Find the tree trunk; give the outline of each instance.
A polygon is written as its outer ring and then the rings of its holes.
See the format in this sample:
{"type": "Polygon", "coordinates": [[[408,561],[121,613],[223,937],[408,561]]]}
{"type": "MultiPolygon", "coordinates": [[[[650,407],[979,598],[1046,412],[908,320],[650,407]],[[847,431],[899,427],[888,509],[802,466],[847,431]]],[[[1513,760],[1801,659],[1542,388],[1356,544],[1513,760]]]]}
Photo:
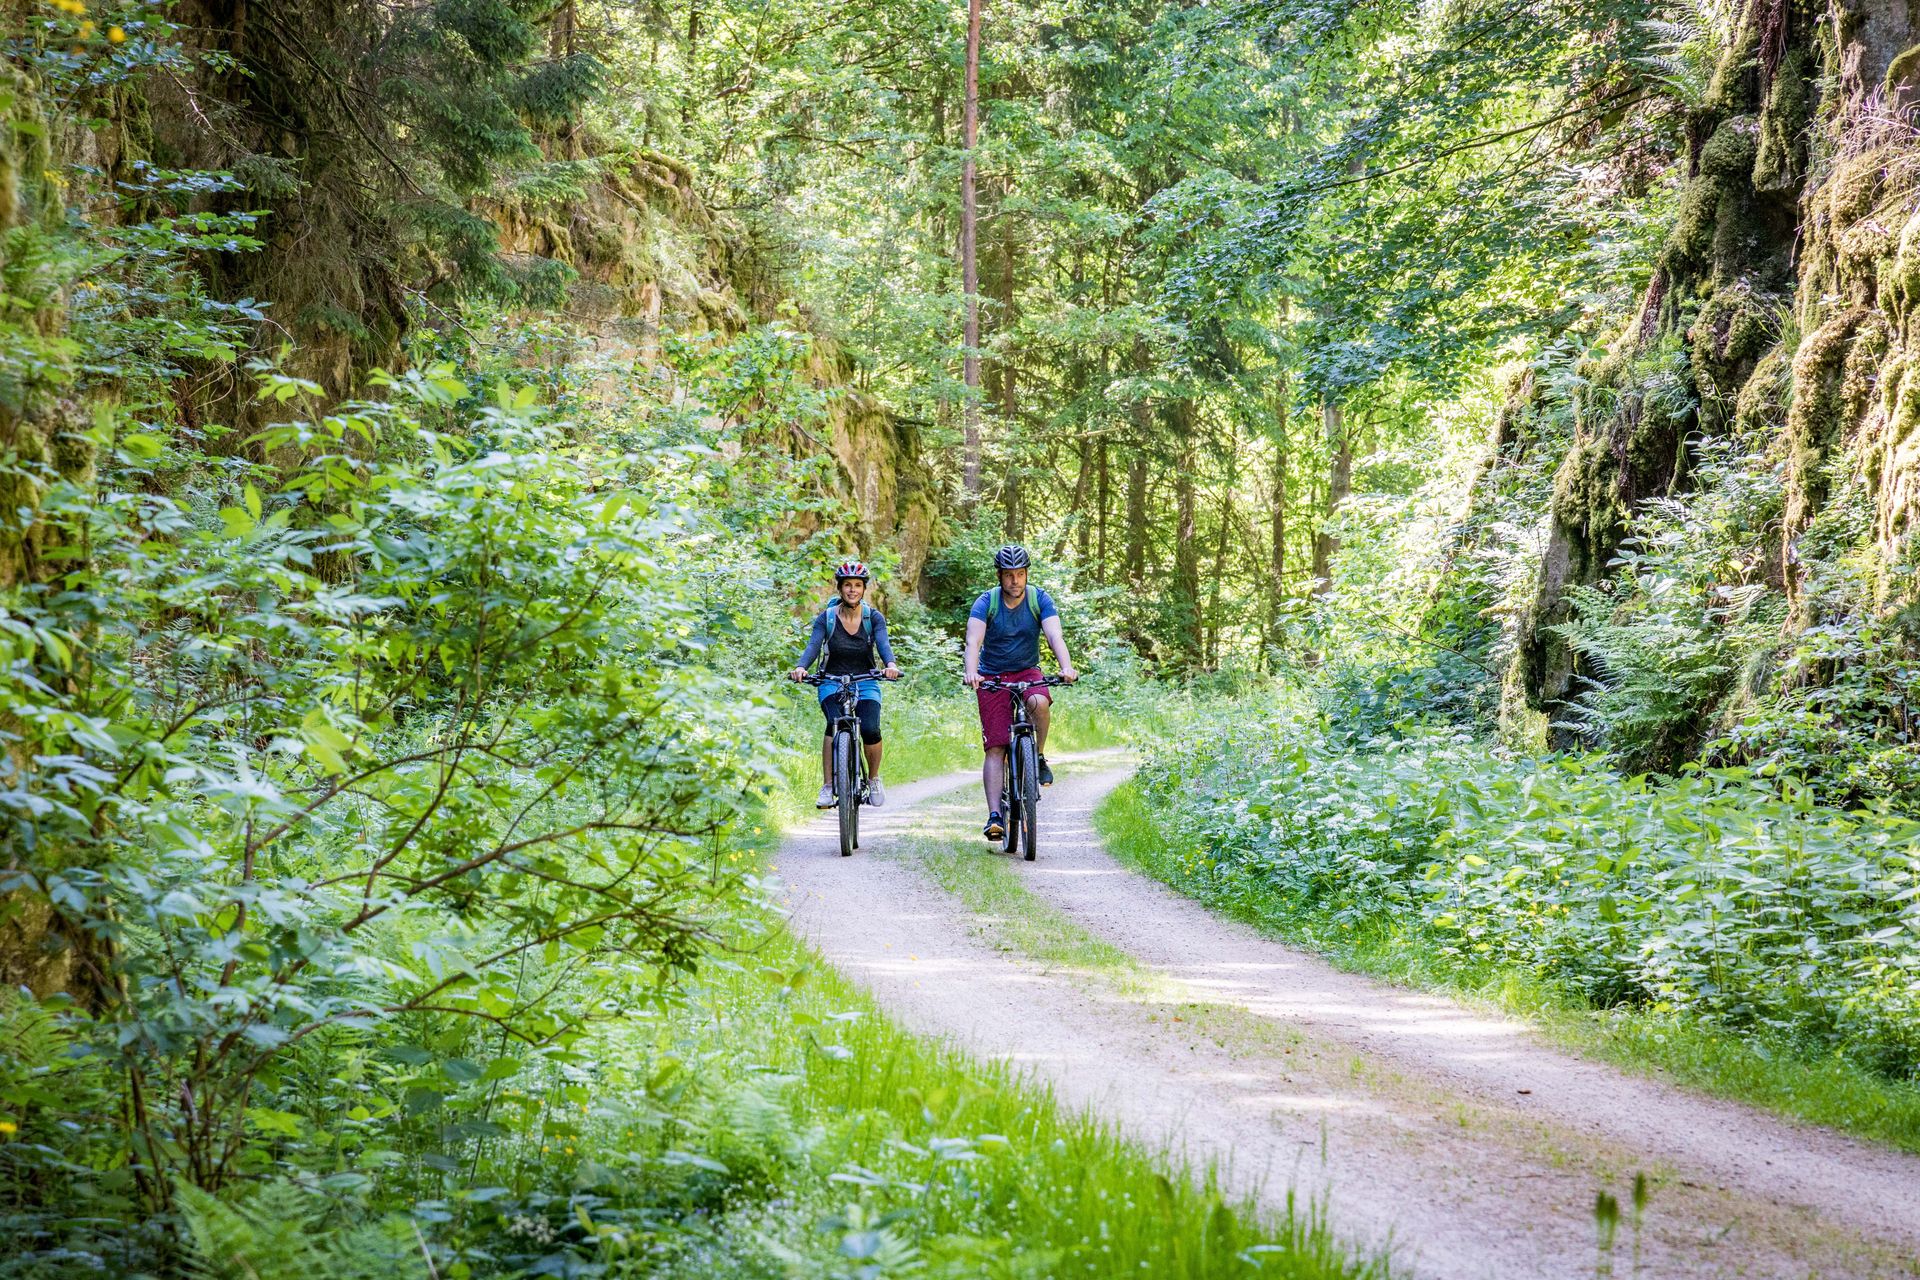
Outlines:
{"type": "Polygon", "coordinates": [[[1090,524],[1085,515],[1085,511],[1091,479],[1091,442],[1084,434],[1078,442],[1075,486],[1067,509],[1068,527],[1064,528],[1055,550],[1055,558],[1064,554],[1070,537],[1075,547],[1077,559],[1083,566],[1087,555],[1090,524]]]}
{"type": "MultiPolygon", "coordinates": [[[[993,283],[997,284],[993,325],[996,336],[996,359],[998,407],[1002,436],[1008,443],[1009,482],[1006,488],[1006,537],[1016,543],[1024,538],[1024,487],[1022,439],[1018,431],[1018,398],[1015,347],[1012,333],[1015,322],[1015,284],[1018,248],[1013,229],[1015,223],[1004,215],[999,218],[1000,269],[993,283]]],[[[1004,212],[1011,188],[1010,179],[1000,186],[1001,208],[1004,212]]],[[[1045,470],[1052,475],[1051,465],[1045,470]]]]}
{"type": "Polygon", "coordinates": [[[1275,437],[1276,450],[1273,465],[1270,523],[1271,549],[1268,580],[1267,624],[1263,631],[1263,640],[1268,646],[1278,641],[1278,617],[1285,595],[1288,477],[1290,458],[1289,422],[1290,391],[1283,373],[1275,414],[1275,437]]]}
{"type": "Polygon", "coordinates": [[[1327,489],[1320,528],[1315,537],[1313,553],[1314,593],[1322,596],[1331,590],[1332,562],[1339,549],[1339,539],[1331,531],[1331,521],[1350,490],[1352,453],[1350,440],[1344,426],[1342,408],[1338,402],[1325,402],[1321,408],[1330,457],[1327,489]]]}
{"type": "Polygon", "coordinates": [[[976,166],[979,109],[978,80],[983,0],[969,0],[965,63],[965,80],[963,118],[963,164],[960,251],[962,262],[965,321],[964,326],[963,381],[965,388],[963,438],[963,495],[969,507],[978,502],[981,491],[981,443],[979,419],[980,366],[979,349],[980,341],[976,239],[976,166]]]}
{"type": "Polygon", "coordinates": [[[1223,585],[1226,570],[1231,528],[1234,516],[1234,488],[1237,477],[1237,431],[1231,426],[1219,520],[1219,529],[1207,611],[1206,662],[1210,670],[1219,666],[1219,646],[1222,627],[1221,608],[1223,585]]]}
{"type": "Polygon", "coordinates": [[[1167,406],[1167,420],[1178,450],[1175,471],[1176,530],[1172,595],[1182,660],[1189,668],[1200,663],[1204,641],[1200,605],[1199,560],[1196,520],[1194,402],[1185,396],[1167,406]]]}
{"type": "Polygon", "coordinates": [[[1128,584],[1137,589],[1144,588],[1147,523],[1147,496],[1148,460],[1143,448],[1137,445],[1129,461],[1126,498],[1127,540],[1125,550],[1125,573],[1128,584]]]}
{"type": "Polygon", "coordinates": [[[1097,442],[1097,493],[1096,504],[1097,514],[1096,547],[1094,557],[1094,580],[1097,585],[1105,585],[1107,580],[1108,524],[1109,497],[1110,491],[1107,441],[1103,438],[1097,442]]]}

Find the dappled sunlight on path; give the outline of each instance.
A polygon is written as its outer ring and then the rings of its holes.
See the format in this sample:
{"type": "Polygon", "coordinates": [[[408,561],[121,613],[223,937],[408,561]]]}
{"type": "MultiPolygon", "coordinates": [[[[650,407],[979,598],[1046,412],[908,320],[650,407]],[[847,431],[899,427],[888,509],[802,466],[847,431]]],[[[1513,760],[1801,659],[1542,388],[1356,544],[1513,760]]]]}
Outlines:
{"type": "Polygon", "coordinates": [[[960,775],[892,788],[888,809],[865,814],[862,851],[840,859],[830,816],[794,835],[780,855],[796,928],[907,1025],[1014,1064],[1148,1144],[1221,1168],[1230,1186],[1281,1202],[1288,1193],[1329,1198],[1335,1227],[1361,1246],[1387,1247],[1417,1275],[1530,1279],[1594,1274],[1597,1256],[1591,1206],[1603,1187],[1622,1195],[1637,1170],[1657,1180],[1640,1243],[1645,1276],[1911,1276],[1920,1239],[1920,1161],[1690,1095],[1541,1047],[1521,1023],[1336,970],[1317,957],[1262,937],[1120,867],[1101,848],[1090,821],[1094,806],[1128,771],[1111,755],[1066,769],[1042,802],[1038,862],[1007,858],[978,838],[978,782],[960,775]],[[1003,885],[992,909],[972,909],[938,884],[919,859],[934,849],[1003,885]],[[1051,912],[1070,961],[1022,955],[1022,927],[1051,912]]]}

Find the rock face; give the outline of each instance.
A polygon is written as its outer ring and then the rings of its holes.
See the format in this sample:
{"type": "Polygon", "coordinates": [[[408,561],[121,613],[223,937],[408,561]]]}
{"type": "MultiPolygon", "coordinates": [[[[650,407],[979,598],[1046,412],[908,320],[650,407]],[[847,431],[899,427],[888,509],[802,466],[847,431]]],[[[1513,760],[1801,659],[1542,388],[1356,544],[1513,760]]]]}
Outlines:
{"type": "MultiPolygon", "coordinates": [[[[564,264],[577,273],[558,309],[569,327],[591,338],[595,358],[659,366],[662,334],[708,332],[724,338],[783,315],[803,320],[745,227],[705,206],[688,167],[654,151],[635,151],[591,158],[592,177],[575,197],[542,205],[503,200],[486,202],[481,210],[497,227],[507,255],[564,264]]],[[[851,363],[829,337],[814,334],[806,366],[807,378],[826,394],[824,433],[794,424],[777,441],[796,458],[830,461],[833,494],[853,507],[860,519],[845,550],[864,553],[881,545],[896,550],[900,564],[888,583],[894,593],[916,594],[930,545],[939,530],[938,491],[914,430],[876,400],[855,388],[851,363]]]]}
{"type": "MultiPolygon", "coordinates": [[[[0,450],[7,454],[4,475],[0,475],[0,587],[38,579],[43,572],[44,532],[21,520],[19,513],[37,508],[49,484],[83,478],[93,464],[91,447],[76,434],[87,425],[87,410],[71,396],[72,353],[63,345],[68,325],[65,300],[35,258],[41,233],[58,222],[58,201],[47,177],[67,139],[51,128],[41,111],[37,85],[25,73],[0,62],[0,288],[11,304],[0,326],[0,341],[7,345],[6,377],[0,377],[0,450]]],[[[50,905],[32,894],[0,894],[0,986],[29,989],[39,996],[63,989],[87,999],[91,987],[81,974],[88,947],[84,936],[68,936],[50,905]]],[[[0,732],[15,727],[0,719],[0,732]]]]}
{"type": "MultiPolygon", "coordinates": [[[[1549,535],[1532,598],[1520,622],[1511,689],[1556,720],[1585,671],[1554,628],[1568,618],[1570,590],[1606,577],[1630,516],[1644,501],[1689,490],[1689,440],[1730,436],[1775,458],[1782,488],[1780,519],[1750,577],[1787,593],[1793,627],[1807,627],[1808,530],[1844,487],[1870,504],[1872,534],[1861,558],[1870,565],[1853,604],[1858,610],[1887,610],[1913,600],[1914,582],[1894,569],[1915,555],[1915,521],[1920,518],[1920,327],[1920,146],[1904,113],[1920,98],[1920,16],[1902,0],[1807,6],[1788,0],[1754,0],[1688,127],[1687,181],[1678,214],[1636,316],[1601,358],[1585,363],[1572,434],[1555,480],[1549,535]],[[1658,394],[1677,374],[1686,395],[1658,394]]],[[[1525,391],[1502,417],[1526,430],[1525,391]]]]}

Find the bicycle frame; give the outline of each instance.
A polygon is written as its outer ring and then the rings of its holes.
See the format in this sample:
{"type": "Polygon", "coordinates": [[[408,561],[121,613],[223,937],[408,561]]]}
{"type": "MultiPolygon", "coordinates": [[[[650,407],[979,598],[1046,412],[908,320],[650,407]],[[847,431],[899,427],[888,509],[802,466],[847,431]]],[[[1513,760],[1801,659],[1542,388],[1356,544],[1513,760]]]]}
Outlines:
{"type": "Polygon", "coordinates": [[[841,675],[823,673],[801,677],[801,682],[817,687],[831,683],[837,685],[838,713],[833,719],[829,737],[835,759],[839,758],[844,734],[848,790],[842,791],[838,769],[831,770],[829,779],[841,816],[841,856],[849,856],[858,845],[858,809],[868,802],[868,782],[865,746],[860,736],[857,709],[860,683],[866,680],[887,678],[883,671],[841,675]]]}
{"type": "Polygon", "coordinates": [[[1034,782],[1034,795],[1027,795],[1027,784],[1022,780],[1024,759],[1027,749],[1037,754],[1037,747],[1022,747],[1037,735],[1026,702],[1028,689],[1061,687],[1069,682],[1060,677],[1050,676],[1037,681],[1004,682],[992,679],[983,680],[980,687],[990,691],[1006,691],[1011,699],[1011,720],[1009,741],[1003,766],[1002,811],[1005,816],[1005,851],[1011,853],[1024,843],[1025,859],[1031,861],[1036,855],[1035,807],[1039,798],[1038,783],[1034,782]]]}

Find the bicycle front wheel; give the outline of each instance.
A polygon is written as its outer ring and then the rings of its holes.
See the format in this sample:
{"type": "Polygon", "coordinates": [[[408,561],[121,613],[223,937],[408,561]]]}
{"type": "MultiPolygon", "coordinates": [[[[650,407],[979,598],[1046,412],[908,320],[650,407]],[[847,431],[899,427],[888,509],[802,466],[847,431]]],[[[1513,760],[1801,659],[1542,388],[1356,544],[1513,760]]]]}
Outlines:
{"type": "Polygon", "coordinates": [[[1024,860],[1035,860],[1037,852],[1037,802],[1039,791],[1037,749],[1031,737],[1022,740],[1019,755],[1019,783],[1020,797],[1015,806],[1020,815],[1022,834],[1021,844],[1024,860]]]}
{"type": "Polygon", "coordinates": [[[851,856],[857,844],[858,798],[854,776],[853,735],[843,732],[836,734],[834,748],[834,773],[838,804],[840,847],[841,857],[851,856]]]}

